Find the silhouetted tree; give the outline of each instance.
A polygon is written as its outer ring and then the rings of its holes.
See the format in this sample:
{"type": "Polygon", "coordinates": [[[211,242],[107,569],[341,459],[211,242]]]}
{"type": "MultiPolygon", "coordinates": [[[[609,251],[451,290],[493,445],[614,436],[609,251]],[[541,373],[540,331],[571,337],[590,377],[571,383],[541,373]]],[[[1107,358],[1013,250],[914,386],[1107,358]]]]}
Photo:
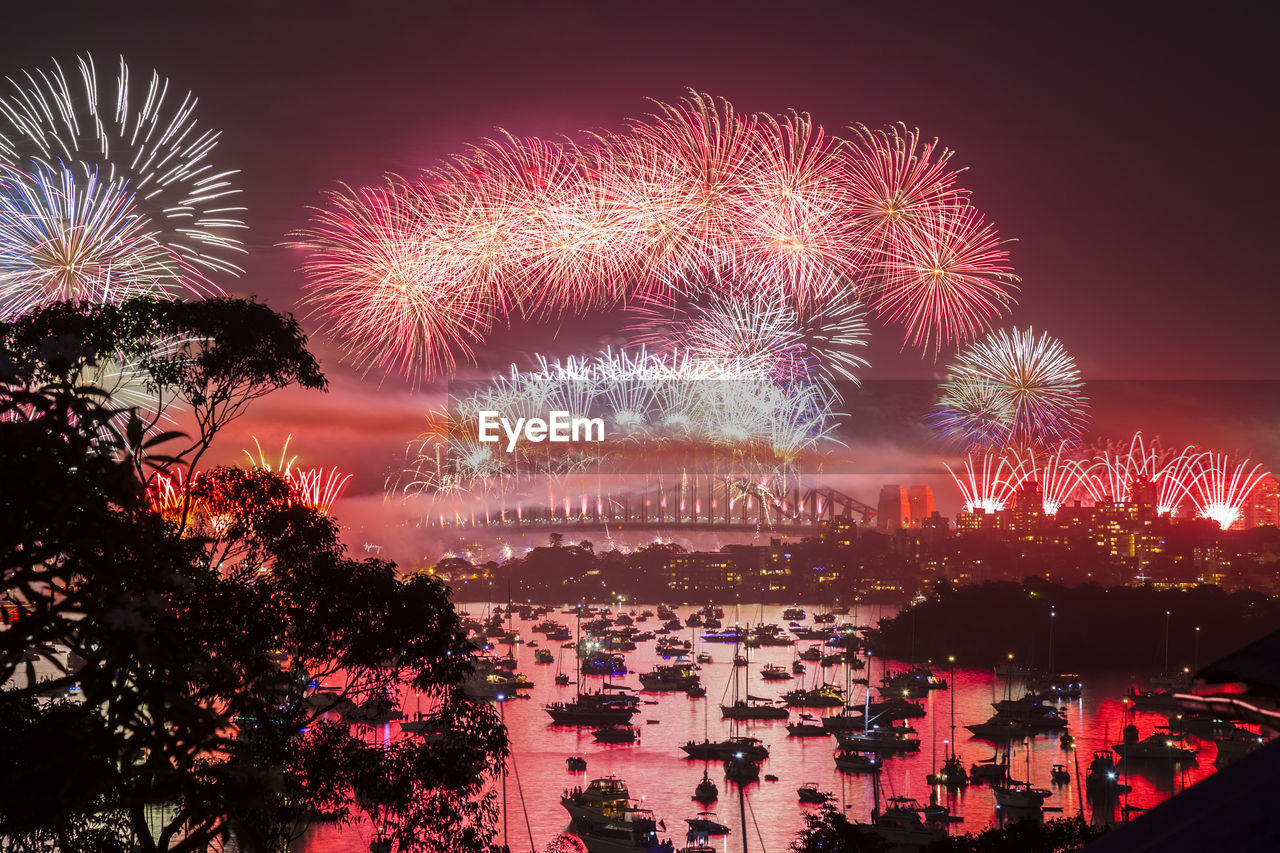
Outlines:
{"type": "Polygon", "coordinates": [[[216,469],[189,483],[180,517],[162,518],[145,499],[143,476],[172,465],[194,466],[223,426],[266,392],[290,384],[323,388],[324,381],[295,323],[255,303],[232,300],[182,304],[145,300],[120,306],[55,306],[0,328],[0,565],[5,584],[4,628],[0,636],[0,828],[4,849],[197,850],[234,836],[241,850],[283,850],[299,828],[314,820],[350,820],[358,809],[375,818],[402,845],[477,852],[491,847],[494,806],[483,785],[506,751],[505,735],[491,707],[470,701],[462,689],[471,666],[461,626],[443,583],[426,575],[404,579],[385,561],[347,559],[333,521],[303,507],[287,482],[269,472],[216,469]],[[136,364],[158,401],[182,399],[194,414],[199,434],[193,438],[148,431],[146,418],[92,380],[107,358],[136,364]],[[383,749],[325,711],[338,707],[388,711],[410,687],[425,697],[429,730],[383,749]],[[32,655],[55,674],[41,682],[32,655]],[[175,347],[165,342],[176,333],[192,339],[175,347]]]}

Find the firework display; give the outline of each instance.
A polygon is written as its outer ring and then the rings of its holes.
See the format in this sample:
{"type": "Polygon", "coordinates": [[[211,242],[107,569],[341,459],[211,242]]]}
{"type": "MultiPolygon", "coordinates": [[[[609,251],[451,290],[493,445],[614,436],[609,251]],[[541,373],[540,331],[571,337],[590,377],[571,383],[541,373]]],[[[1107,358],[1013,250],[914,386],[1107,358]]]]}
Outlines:
{"type": "Polygon", "coordinates": [[[1031,483],[1039,489],[1043,513],[1050,517],[1075,500],[1087,505],[1147,504],[1157,516],[1194,516],[1211,520],[1225,530],[1238,522],[1243,507],[1269,473],[1259,462],[1189,446],[1177,451],[1164,447],[1158,439],[1148,441],[1139,430],[1126,442],[1104,443],[1088,451],[1066,442],[1051,451],[1012,450],[968,454],[960,471],[946,466],[958,488],[966,511],[998,512],[1007,508],[1016,494],[1031,483]]]}
{"type": "Polygon", "coordinates": [[[417,178],[391,177],[379,188],[338,190],[303,234],[309,306],[359,365],[425,378],[450,370],[486,339],[494,325],[521,318],[542,318],[638,304],[679,309],[691,301],[713,297],[732,311],[776,303],[782,330],[763,330],[785,350],[809,329],[822,341],[837,341],[824,367],[839,375],[860,365],[840,340],[864,303],[876,317],[905,326],[908,343],[927,352],[974,338],[1011,307],[1016,284],[1003,243],[956,183],[948,151],[902,127],[875,132],[858,127],[851,142],[828,134],[805,115],[743,116],[727,102],[694,93],[677,105],[657,103],[650,117],[631,121],[622,132],[591,135],[582,144],[500,136],[417,178]]]}
{"type": "Polygon", "coordinates": [[[230,257],[243,250],[238,236],[240,208],[230,206],[232,172],[218,170],[210,161],[220,134],[201,127],[194,117],[196,101],[191,94],[175,98],[168,81],[154,72],[143,87],[137,86],[122,59],[114,78],[100,76],[91,57],[84,56],[69,75],[61,66],[8,79],[9,91],[0,95],[0,318],[11,319],[34,306],[58,299],[117,301],[134,295],[201,296],[220,291],[207,277],[214,273],[239,274],[230,257]]]}
{"type": "Polygon", "coordinates": [[[1084,429],[1087,403],[1080,374],[1074,360],[1058,340],[1043,333],[1037,338],[1033,330],[999,330],[959,353],[940,388],[940,399],[927,418],[941,436],[963,447],[997,449],[1008,448],[1045,448],[1078,439],[1084,429]]]}
{"type": "Polygon", "coordinates": [[[337,468],[302,468],[294,466],[297,456],[289,456],[289,445],[293,436],[289,435],[282,446],[279,458],[274,463],[269,460],[255,435],[254,441],[257,452],[256,457],[247,450],[243,451],[253,469],[269,471],[282,477],[290,483],[296,502],[324,515],[330,514],[333,506],[343,494],[353,475],[340,472],[337,468]]]}
{"type": "Polygon", "coordinates": [[[700,358],[692,353],[653,353],[642,347],[604,351],[593,356],[553,360],[539,355],[531,369],[512,371],[455,398],[448,411],[434,414],[430,429],[411,444],[407,468],[393,486],[405,494],[506,494],[541,486],[546,481],[588,471],[595,475],[646,472],[659,458],[674,468],[712,466],[721,474],[766,484],[830,439],[835,423],[829,400],[812,382],[777,382],[769,364],[700,358]],[[510,418],[537,417],[555,409],[601,420],[608,442],[567,444],[557,448],[545,443],[516,442],[507,453],[498,444],[478,441],[480,412],[501,412],[510,418]]]}
{"type": "MultiPolygon", "coordinates": [[[[196,472],[189,478],[185,477],[182,468],[174,467],[170,471],[156,475],[147,483],[146,496],[153,510],[170,521],[176,522],[180,519],[185,502],[191,526],[218,533],[225,528],[232,514],[231,491],[223,468],[196,472]]],[[[353,476],[333,468],[295,468],[296,456],[289,455],[290,435],[283,444],[278,460],[269,460],[255,436],[256,456],[247,450],[243,451],[249,461],[249,470],[270,472],[282,478],[287,488],[286,503],[303,506],[328,516],[342,495],[353,476]]],[[[237,504],[243,506],[244,496],[234,498],[237,504]]]]}

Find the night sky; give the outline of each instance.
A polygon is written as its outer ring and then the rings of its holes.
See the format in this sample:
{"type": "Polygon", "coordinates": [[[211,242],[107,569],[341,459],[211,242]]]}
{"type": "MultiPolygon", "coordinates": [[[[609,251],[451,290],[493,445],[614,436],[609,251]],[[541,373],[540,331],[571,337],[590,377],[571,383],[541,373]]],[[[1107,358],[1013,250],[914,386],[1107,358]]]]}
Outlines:
{"type": "MultiPolygon", "coordinates": [[[[216,163],[240,170],[250,249],[244,278],[218,281],[227,290],[293,312],[301,287],[300,255],[282,245],[335,183],[368,184],[388,170],[410,175],[502,126],[517,135],[552,135],[617,126],[646,110],[645,97],[674,101],[689,87],[729,98],[741,112],[806,111],[829,129],[904,121],[953,149],[975,203],[1008,238],[1023,288],[1011,322],[1051,331],[1075,354],[1087,379],[1280,379],[1275,353],[1279,299],[1272,261],[1280,193],[1272,22],[1240,5],[1104,4],[520,2],[285,3],[284,2],[10,4],[3,13],[6,75],[91,51],[104,73],[121,53],[137,74],[154,68],[200,98],[200,122],[224,131],[216,163]]],[[[370,473],[395,463],[391,456],[416,432],[424,405],[399,379],[361,381],[338,364],[335,350],[314,339],[334,386],[329,396],[286,394],[260,405],[240,429],[268,439],[292,428],[299,452],[364,457],[370,473]]],[[[931,379],[945,364],[900,349],[900,333],[876,326],[868,379],[931,379]]],[[[572,352],[595,344],[612,323],[591,318],[512,336],[517,348],[572,352]]],[[[376,491],[371,473],[359,491],[376,491]]]]}

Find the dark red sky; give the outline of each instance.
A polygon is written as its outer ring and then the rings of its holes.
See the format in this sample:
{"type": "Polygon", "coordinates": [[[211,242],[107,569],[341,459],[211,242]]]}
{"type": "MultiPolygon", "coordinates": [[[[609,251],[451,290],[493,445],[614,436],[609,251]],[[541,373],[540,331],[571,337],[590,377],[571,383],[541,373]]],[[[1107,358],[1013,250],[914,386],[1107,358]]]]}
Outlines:
{"type": "MultiPolygon", "coordinates": [[[[753,2],[271,2],[25,3],[4,10],[6,74],[91,50],[100,62],[122,53],[137,72],[154,67],[199,96],[202,121],[225,131],[217,161],[241,172],[251,248],[244,279],[221,282],[230,292],[259,295],[279,310],[293,310],[301,282],[294,253],[277,247],[336,182],[368,183],[387,170],[412,173],[501,126],[519,135],[545,135],[612,126],[645,110],[645,96],[674,101],[687,86],[730,98],[742,111],[803,110],[834,131],[850,123],[907,122],[954,149],[976,203],[1014,243],[1012,260],[1025,281],[1013,322],[1051,330],[1076,355],[1088,379],[1280,379],[1275,353],[1280,296],[1272,260],[1280,182],[1273,21],[1239,7],[1181,4],[753,2]]],[[[359,383],[326,356],[335,391],[314,411],[313,399],[294,394],[253,415],[264,431],[324,423],[388,465],[388,448],[413,435],[422,406],[394,379],[378,390],[359,383]]],[[[929,378],[942,367],[899,348],[894,330],[877,334],[869,378],[929,378]]],[[[571,322],[568,348],[597,337],[594,322],[571,322]]],[[[332,434],[315,445],[342,446],[332,434]]]]}

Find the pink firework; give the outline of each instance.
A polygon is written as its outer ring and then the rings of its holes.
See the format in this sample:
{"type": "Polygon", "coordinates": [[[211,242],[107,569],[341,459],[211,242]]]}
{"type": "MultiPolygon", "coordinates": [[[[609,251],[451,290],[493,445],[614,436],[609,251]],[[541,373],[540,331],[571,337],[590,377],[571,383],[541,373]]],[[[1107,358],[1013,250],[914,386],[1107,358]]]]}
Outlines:
{"type": "Polygon", "coordinates": [[[345,491],[353,475],[341,473],[337,468],[327,468],[322,467],[306,469],[293,467],[297,457],[288,453],[292,435],[288,435],[284,442],[277,460],[269,460],[257,438],[253,437],[257,455],[246,449],[243,451],[253,468],[272,472],[289,481],[293,494],[293,501],[325,515],[329,514],[333,506],[345,491]]]}
{"type": "Polygon", "coordinates": [[[1207,452],[1201,456],[1198,465],[1199,471],[1192,482],[1190,492],[1200,517],[1214,520],[1224,531],[1239,521],[1243,505],[1258,485],[1270,473],[1259,463],[1253,463],[1248,459],[1234,460],[1223,453],[1207,452]]]}
{"type": "Polygon", "coordinates": [[[989,513],[997,512],[1006,508],[1023,481],[1024,472],[1014,460],[1006,456],[992,453],[970,454],[966,456],[964,466],[958,474],[949,464],[945,466],[959,489],[967,512],[979,510],[989,513]]]}
{"type": "Polygon", "coordinates": [[[806,115],[792,114],[779,120],[763,116],[758,123],[759,163],[744,183],[742,231],[749,241],[744,248],[747,264],[761,280],[780,283],[803,308],[823,304],[840,291],[833,283],[855,281],[861,272],[859,255],[849,250],[856,227],[848,218],[849,188],[845,167],[848,160],[841,141],[830,137],[806,115]]]}
{"type": "Polygon", "coordinates": [[[966,206],[955,210],[930,210],[922,214],[919,227],[905,230],[878,253],[876,264],[882,277],[870,304],[874,313],[904,327],[908,344],[934,353],[953,343],[962,343],[976,338],[1011,307],[1017,280],[1010,265],[1007,251],[994,228],[974,209],[966,206]]]}
{"type": "Polygon", "coordinates": [[[806,115],[746,116],[726,101],[694,92],[677,104],[656,103],[651,115],[628,123],[622,132],[587,135],[580,144],[500,135],[412,181],[392,177],[381,187],[336,192],[301,238],[306,249],[307,303],[358,364],[422,378],[449,372],[500,324],[528,317],[549,319],[643,302],[674,307],[712,295],[750,305],[762,288],[779,292],[804,315],[819,315],[831,301],[868,304],[874,314],[906,327],[908,343],[928,351],[978,336],[1012,304],[1016,280],[997,232],[970,207],[948,163],[951,154],[902,127],[879,133],[860,129],[855,143],[830,136],[806,115]]]}
{"type": "Polygon", "coordinates": [[[1191,490],[1198,474],[1200,463],[1205,454],[1194,447],[1190,446],[1178,453],[1169,455],[1162,463],[1155,480],[1157,490],[1156,501],[1158,515],[1176,516],[1191,495],[1191,490]]]}
{"type": "Polygon", "coordinates": [[[384,187],[330,193],[331,207],[319,212],[308,243],[309,301],[323,317],[323,328],[341,338],[354,362],[366,368],[375,364],[411,374],[419,368],[430,374],[455,368],[455,352],[469,358],[473,346],[487,335],[492,322],[493,292],[468,264],[476,255],[459,244],[453,222],[441,222],[429,198],[400,182],[389,180],[384,187]],[[371,351],[369,341],[379,342],[371,351]]]}
{"type": "Polygon", "coordinates": [[[1061,507],[1080,494],[1086,472],[1085,466],[1069,454],[1069,445],[1065,442],[1052,452],[1040,452],[1029,450],[1019,457],[1015,457],[1017,469],[1014,477],[1020,484],[1030,481],[1038,483],[1041,491],[1043,512],[1048,516],[1055,515],[1061,507]]]}
{"type": "Polygon", "coordinates": [[[849,213],[863,229],[867,252],[885,251],[915,230],[927,226],[938,213],[950,218],[967,206],[968,192],[956,186],[956,174],[947,164],[953,153],[937,144],[937,140],[923,141],[918,131],[899,124],[883,130],[873,130],[861,125],[854,127],[855,137],[851,144],[854,155],[844,160],[845,175],[850,188],[849,213]]]}
{"type": "Polygon", "coordinates": [[[342,495],[353,475],[343,473],[334,468],[314,468],[316,469],[292,470],[288,478],[296,491],[298,502],[323,515],[330,514],[333,506],[342,495]]]}

